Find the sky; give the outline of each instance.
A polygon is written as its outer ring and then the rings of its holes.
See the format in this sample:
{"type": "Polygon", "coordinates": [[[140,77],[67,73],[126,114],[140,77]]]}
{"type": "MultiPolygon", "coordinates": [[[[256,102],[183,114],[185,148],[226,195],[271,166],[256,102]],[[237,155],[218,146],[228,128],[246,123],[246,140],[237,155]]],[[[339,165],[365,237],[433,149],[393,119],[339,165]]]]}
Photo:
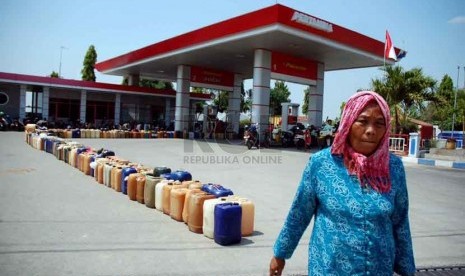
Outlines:
{"type": "MultiPolygon", "coordinates": [[[[99,62],[214,23],[278,3],[322,19],[384,42],[386,29],[390,34],[394,46],[407,51],[407,56],[397,63],[405,69],[422,68],[424,74],[440,82],[445,74],[450,75],[456,87],[458,78],[459,88],[465,87],[465,0],[392,0],[388,1],[382,0],[279,0],[204,0],[200,1],[184,0],[159,1],[149,0],[123,1],[119,0],[0,0],[0,72],[45,76],[61,70],[61,75],[67,79],[81,79],[80,73],[85,54],[90,45],[95,45],[99,62]]],[[[340,105],[359,89],[369,88],[372,80],[383,77],[378,67],[325,72],[323,119],[340,117],[340,105]]],[[[291,93],[291,102],[302,104],[305,86],[286,82],[291,93]]],[[[102,74],[96,71],[97,81],[120,84],[123,78],[102,74]]],[[[246,89],[251,88],[252,83],[249,79],[244,83],[246,89]]]]}

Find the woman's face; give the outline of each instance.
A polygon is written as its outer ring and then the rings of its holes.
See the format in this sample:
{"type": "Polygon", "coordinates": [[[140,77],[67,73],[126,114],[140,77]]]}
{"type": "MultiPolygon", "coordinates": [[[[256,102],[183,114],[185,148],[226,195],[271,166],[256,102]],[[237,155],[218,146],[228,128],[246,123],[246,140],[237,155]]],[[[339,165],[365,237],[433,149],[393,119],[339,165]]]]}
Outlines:
{"type": "Polygon", "coordinates": [[[385,120],[380,107],[375,103],[369,103],[363,110],[354,122],[351,127],[349,134],[349,142],[353,149],[357,152],[366,156],[368,156],[375,152],[380,142],[386,131],[386,127],[385,120]]]}

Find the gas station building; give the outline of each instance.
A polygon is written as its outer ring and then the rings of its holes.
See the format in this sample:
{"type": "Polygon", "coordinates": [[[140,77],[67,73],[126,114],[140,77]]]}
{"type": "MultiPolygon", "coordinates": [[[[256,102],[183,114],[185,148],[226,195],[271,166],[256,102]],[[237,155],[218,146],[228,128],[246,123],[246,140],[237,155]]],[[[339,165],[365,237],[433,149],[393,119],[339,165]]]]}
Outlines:
{"type": "MultiPolygon", "coordinates": [[[[269,123],[270,79],[304,84],[310,87],[308,122],[319,127],[322,122],[325,72],[329,71],[381,66],[385,63],[392,64],[393,60],[384,60],[384,42],[369,37],[300,11],[278,4],[271,6],[222,21],[97,63],[95,68],[102,73],[128,77],[129,86],[116,85],[57,79],[45,78],[36,84],[32,82],[34,89],[42,92],[42,112],[45,117],[51,118],[59,112],[55,103],[61,101],[68,101],[68,106],[74,106],[81,120],[91,118],[88,114],[98,112],[98,106],[106,110],[105,115],[114,119],[115,124],[126,118],[124,114],[130,114],[149,112],[150,116],[143,115],[142,117],[154,117],[174,120],[175,131],[187,130],[192,127],[192,113],[196,102],[209,100],[211,95],[191,93],[191,87],[198,87],[224,90],[229,92],[229,104],[227,114],[227,121],[234,132],[239,131],[240,101],[241,88],[243,80],[252,79],[253,86],[252,99],[252,123],[258,124],[260,130],[265,130],[269,123]],[[136,86],[140,79],[152,79],[176,83],[176,91],[157,91],[136,86]]],[[[0,91],[6,91],[11,102],[19,109],[18,116],[23,119],[25,103],[25,92],[31,84],[30,80],[38,77],[4,73],[0,73],[0,91]]],[[[401,50],[396,48],[396,54],[401,50]]]]}

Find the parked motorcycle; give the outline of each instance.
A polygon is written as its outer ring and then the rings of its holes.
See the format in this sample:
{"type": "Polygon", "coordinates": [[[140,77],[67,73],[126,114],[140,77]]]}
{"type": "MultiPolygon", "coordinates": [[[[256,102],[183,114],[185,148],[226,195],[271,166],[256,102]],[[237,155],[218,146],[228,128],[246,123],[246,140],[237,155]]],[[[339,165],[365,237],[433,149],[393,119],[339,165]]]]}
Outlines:
{"type": "Polygon", "coordinates": [[[9,131],[7,130],[14,131],[24,131],[24,125],[17,119],[12,120],[9,116],[10,115],[3,113],[5,112],[0,112],[0,130],[3,131],[9,131]]]}
{"type": "Polygon", "coordinates": [[[259,148],[259,144],[258,133],[255,126],[251,126],[250,128],[246,128],[244,134],[244,144],[248,147],[246,148],[251,149],[252,147],[256,147],[259,148]]]}
{"type": "Polygon", "coordinates": [[[311,146],[311,142],[312,142],[310,129],[307,129],[303,131],[297,131],[294,137],[294,144],[295,144],[297,149],[309,149],[311,146]]]}

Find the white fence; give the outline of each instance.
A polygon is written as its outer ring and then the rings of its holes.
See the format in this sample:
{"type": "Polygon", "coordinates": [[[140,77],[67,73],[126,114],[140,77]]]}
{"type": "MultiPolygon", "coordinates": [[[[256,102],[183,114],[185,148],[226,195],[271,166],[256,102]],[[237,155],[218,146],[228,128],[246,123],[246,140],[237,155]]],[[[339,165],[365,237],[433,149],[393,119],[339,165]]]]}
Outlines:
{"type": "Polygon", "coordinates": [[[392,152],[402,152],[406,151],[406,145],[405,140],[407,139],[403,138],[391,137],[389,139],[389,150],[392,152]]]}

